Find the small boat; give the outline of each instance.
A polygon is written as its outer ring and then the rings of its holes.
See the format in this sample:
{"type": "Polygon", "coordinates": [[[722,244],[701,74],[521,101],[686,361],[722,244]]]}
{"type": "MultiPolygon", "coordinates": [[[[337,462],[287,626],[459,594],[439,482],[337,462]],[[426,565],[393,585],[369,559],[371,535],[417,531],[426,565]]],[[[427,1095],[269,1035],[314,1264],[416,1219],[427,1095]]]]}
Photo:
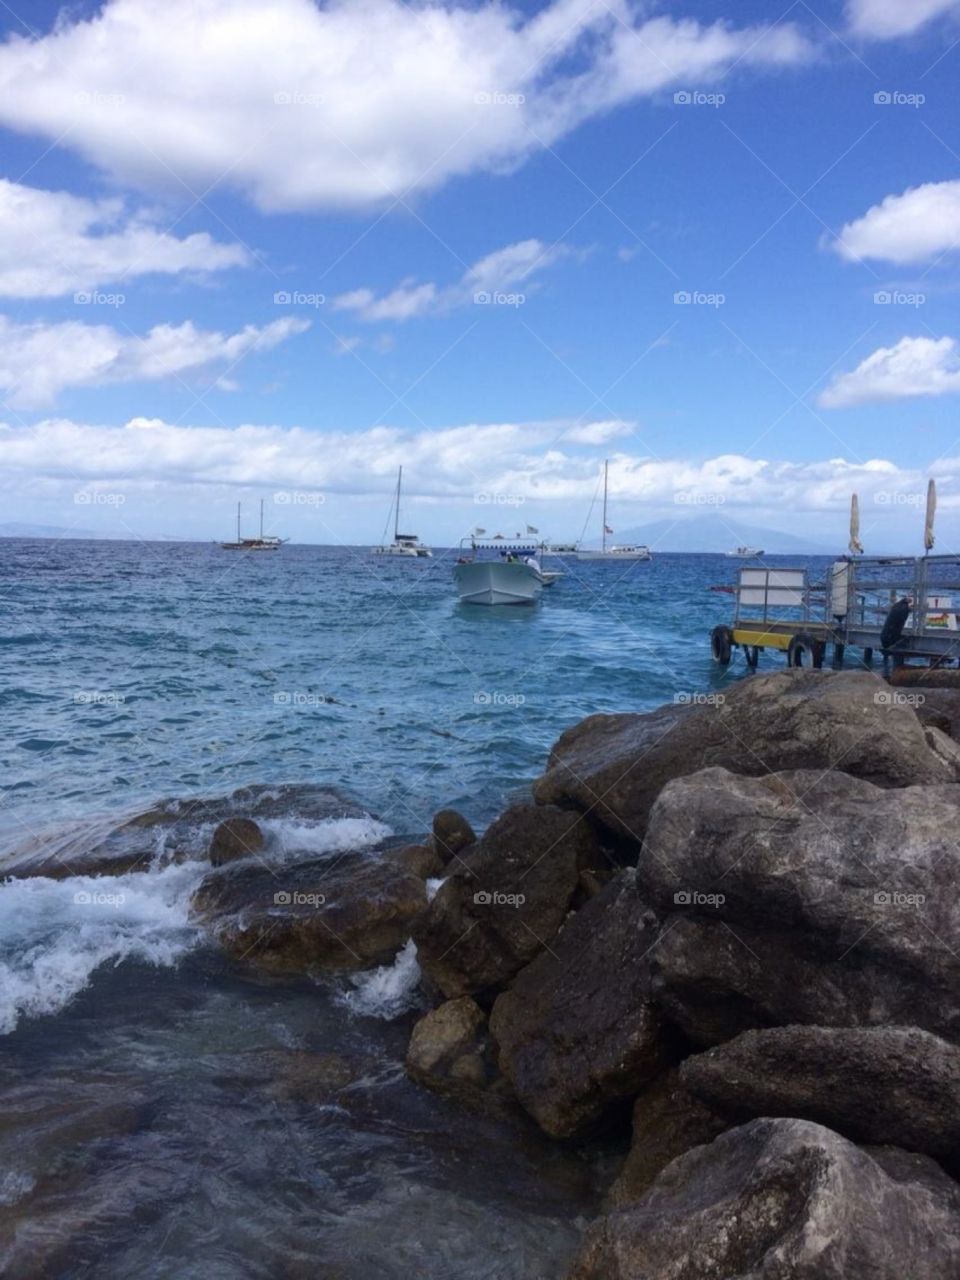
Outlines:
{"type": "Polygon", "coordinates": [[[543,550],[544,556],[553,557],[573,556],[577,555],[579,548],[577,543],[550,543],[545,546],[543,550]]]}
{"type": "Polygon", "coordinates": [[[241,536],[241,503],[237,504],[237,539],[233,542],[225,542],[220,544],[222,549],[244,551],[272,551],[279,550],[286,540],[274,535],[265,535],[263,531],[264,517],[264,503],[261,499],[260,506],[260,529],[259,536],[254,538],[245,538],[241,536]]]}
{"type": "Polygon", "coordinates": [[[432,550],[423,545],[416,534],[400,534],[399,529],[399,522],[402,479],[402,465],[399,469],[396,493],[392,506],[394,517],[394,534],[392,543],[387,543],[385,535],[382,544],[371,549],[371,554],[405,558],[432,558],[432,550]]]}
{"type": "Polygon", "coordinates": [[[561,574],[551,572],[545,574],[537,557],[538,552],[542,554],[542,547],[536,543],[505,539],[499,535],[487,541],[480,542],[473,536],[461,541],[459,558],[454,568],[454,577],[460,603],[484,605],[532,605],[538,602],[544,586],[552,586],[561,574]],[[483,558],[483,553],[494,553],[487,558],[483,558]]]}
{"type": "Polygon", "coordinates": [[[756,548],[745,545],[741,545],[734,550],[725,552],[726,558],[750,559],[762,556],[765,551],[761,548],[756,548]]]}
{"type": "Polygon", "coordinates": [[[615,545],[607,546],[607,537],[613,533],[607,522],[608,494],[608,471],[609,463],[605,460],[604,467],[603,500],[602,541],[600,549],[578,549],[576,553],[578,561],[605,561],[640,562],[653,560],[648,546],[633,544],[615,545]]]}

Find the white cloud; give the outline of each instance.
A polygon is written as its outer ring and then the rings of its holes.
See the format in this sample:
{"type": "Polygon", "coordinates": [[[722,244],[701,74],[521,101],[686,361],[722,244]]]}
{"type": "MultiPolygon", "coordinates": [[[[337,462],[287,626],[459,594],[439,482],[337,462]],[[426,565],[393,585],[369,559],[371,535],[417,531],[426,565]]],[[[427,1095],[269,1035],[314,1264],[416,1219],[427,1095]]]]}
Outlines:
{"type": "Polygon", "coordinates": [[[260,328],[250,325],[235,334],[199,329],[190,321],[179,325],[157,324],[143,338],[105,324],[85,324],[74,321],[55,323],[20,323],[0,315],[0,391],[5,392],[4,401],[11,408],[47,405],[65,388],[99,386],[110,383],[165,379],[214,365],[232,366],[253,352],[267,350],[309,327],[306,321],[288,317],[260,328]]]}
{"type": "Polygon", "coordinates": [[[73,147],[110,173],[133,185],[202,191],[214,182],[240,189],[266,211],[377,204],[403,192],[433,190],[459,174],[505,171],[586,121],[626,103],[677,86],[707,84],[732,66],[789,66],[810,57],[811,47],[793,24],[743,28],[664,17],[646,18],[638,0],[554,0],[532,15],[497,3],[419,5],[393,0],[337,0],[323,7],[312,0],[166,0],[159,12],[155,0],[106,0],[90,18],[60,17],[52,32],[33,41],[11,36],[0,48],[0,123],[73,147]]]}
{"type": "Polygon", "coordinates": [[[370,289],[362,288],[341,295],[333,300],[334,309],[350,312],[366,322],[401,321],[428,314],[438,314],[475,302],[490,302],[496,294],[513,290],[531,280],[536,272],[543,270],[571,251],[563,244],[548,246],[536,239],[528,239],[494,251],[469,267],[455,285],[443,288],[432,282],[418,284],[413,280],[406,280],[388,294],[378,297],[370,289]]]}
{"type": "Polygon", "coordinates": [[[849,260],[881,259],[900,264],[916,263],[937,256],[960,246],[960,181],[944,181],[911,188],[899,195],[890,195],[860,218],[846,225],[831,246],[849,260]]]}
{"type": "Polygon", "coordinates": [[[904,337],[895,346],[879,348],[850,372],[839,375],[820,396],[819,403],[826,408],[846,407],[873,401],[889,401],[918,396],[933,397],[960,391],[960,354],[956,340],[952,338],[904,337]]]}
{"type": "Polygon", "coordinates": [[[127,214],[121,200],[89,200],[61,192],[47,191],[0,179],[0,296],[24,298],[54,297],[120,282],[151,273],[177,274],[207,272],[244,264],[249,257],[242,246],[217,243],[205,232],[180,238],[151,224],[145,217],[127,214]]]}
{"type": "Polygon", "coordinates": [[[960,10],[960,0],[848,0],[846,14],[849,27],[856,34],[867,38],[881,40],[912,34],[934,19],[960,10]]]}

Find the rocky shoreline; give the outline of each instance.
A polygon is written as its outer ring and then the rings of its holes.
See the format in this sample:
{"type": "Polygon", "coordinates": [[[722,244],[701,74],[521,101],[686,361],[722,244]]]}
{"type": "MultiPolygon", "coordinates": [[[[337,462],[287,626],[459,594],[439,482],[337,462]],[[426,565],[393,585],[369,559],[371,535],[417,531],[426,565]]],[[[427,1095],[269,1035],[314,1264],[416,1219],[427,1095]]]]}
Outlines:
{"type": "MultiPolygon", "coordinates": [[[[292,798],[261,787],[205,804],[212,866],[193,895],[194,914],[238,963],[274,974],[348,974],[390,964],[415,945],[427,1009],[412,1028],[405,1066],[409,1079],[467,1109],[546,1136],[563,1149],[598,1140],[630,1149],[569,1271],[569,1280],[745,1280],[960,1277],[960,746],[960,691],[941,689],[898,692],[872,674],[794,670],[733,683],[724,693],[642,714],[593,715],[561,735],[529,800],[509,806],[479,838],[460,814],[444,809],[418,844],[385,841],[287,865],[263,858],[265,820],[292,798]]],[[[168,804],[141,816],[88,848],[87,875],[144,866],[162,830],[164,857],[177,860],[182,810],[168,804]]],[[[308,787],[295,798],[299,812],[349,818],[354,812],[336,792],[308,787]]],[[[38,875],[36,859],[27,857],[5,874],[38,875]]]]}

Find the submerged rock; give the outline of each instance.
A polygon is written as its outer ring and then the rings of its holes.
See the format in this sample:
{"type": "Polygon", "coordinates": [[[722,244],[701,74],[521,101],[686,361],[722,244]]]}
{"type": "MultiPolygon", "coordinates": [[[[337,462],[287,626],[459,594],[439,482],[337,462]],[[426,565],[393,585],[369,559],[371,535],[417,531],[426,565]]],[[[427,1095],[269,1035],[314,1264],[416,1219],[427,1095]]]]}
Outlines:
{"type": "Polygon", "coordinates": [[[265,842],[263,833],[257,823],[252,819],[244,817],[228,818],[219,824],[214,831],[210,847],[210,862],[215,867],[259,853],[264,847],[265,842]]]}
{"type": "Polygon", "coordinates": [[[642,890],[656,908],[671,912],[655,957],[657,995],[670,1015],[699,1044],[717,1043],[752,1027],[807,1022],[824,1026],[917,1025],[953,1040],[960,1039],[960,957],[954,947],[960,932],[960,902],[954,889],[960,878],[960,788],[954,785],[884,789],[842,773],[798,771],[757,779],[710,769],[667,785],[653,811],[638,871],[642,890]]]}
{"type": "Polygon", "coordinates": [[[568,1280],[794,1280],[901,1280],[905,1277],[955,1277],[960,1274],[960,1189],[929,1158],[886,1149],[866,1153],[825,1127],[800,1120],[767,1118],[732,1130],[670,1163],[644,1195],[604,1216],[589,1232],[568,1280]]]}
{"type": "Polygon", "coordinates": [[[925,731],[912,707],[892,698],[887,684],[869,673],[791,670],[734,683],[707,703],[670,705],[646,714],[593,715],[565,732],[552,749],[546,773],[535,783],[534,796],[542,804],[573,805],[587,812],[617,836],[635,844],[642,840],[652,805],[666,783],[714,765],[749,776],[794,769],[838,770],[886,788],[952,782],[960,778],[960,748],[935,729],[925,731]]]}
{"type": "Polygon", "coordinates": [[[475,843],[477,838],[471,825],[466,818],[454,809],[443,809],[434,816],[432,827],[432,836],[433,846],[441,860],[445,864],[475,843]]]}
{"type": "Polygon", "coordinates": [[[389,962],[409,939],[412,922],[427,904],[424,880],[378,855],[353,854],[331,862],[315,862],[290,868],[243,864],[210,874],[200,885],[193,898],[194,911],[212,927],[221,945],[233,956],[271,969],[288,971],[361,969],[389,962]]]}
{"type": "Polygon", "coordinates": [[[439,1093],[453,1097],[471,1106],[502,1111],[510,1108],[510,1094],[497,1068],[495,1047],[488,1032],[487,1016],[471,997],[464,996],[446,1002],[425,1015],[414,1027],[406,1058],[406,1073],[418,1083],[439,1093]]]}
{"type": "Polygon", "coordinates": [[[563,1138],[590,1132],[616,1104],[632,1098],[663,1067],[668,1053],[659,1015],[651,1004],[649,955],[659,933],[658,919],[639,898],[633,871],[624,871],[570,919],[549,947],[518,975],[509,990],[497,998],[491,1017],[491,1030],[500,1047],[500,1066],[524,1107],[550,1136],[563,1138]]]}
{"type": "Polygon", "coordinates": [[[742,1120],[759,1116],[792,1116],[822,1123],[862,1142],[896,1145],[942,1158],[960,1154],[960,1048],[921,1030],[900,1027],[834,1028],[795,1026],[747,1032],[730,1042],[687,1060],[680,1069],[683,1082],[693,1095],[712,1108],[742,1120]]]}
{"type": "Polygon", "coordinates": [[[516,804],[499,817],[477,843],[459,857],[449,878],[445,881],[413,929],[422,971],[450,998],[504,985],[551,941],[565,918],[577,887],[581,868],[595,865],[601,854],[591,829],[579,815],[551,808],[516,804]]]}

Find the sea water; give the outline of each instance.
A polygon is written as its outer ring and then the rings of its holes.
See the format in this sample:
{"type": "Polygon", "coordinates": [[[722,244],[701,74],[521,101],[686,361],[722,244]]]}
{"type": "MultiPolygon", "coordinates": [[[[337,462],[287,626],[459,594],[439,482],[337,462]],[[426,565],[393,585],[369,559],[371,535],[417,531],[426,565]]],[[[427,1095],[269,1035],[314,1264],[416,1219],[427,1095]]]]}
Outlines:
{"type": "MultiPolygon", "coordinates": [[[[227,962],[189,912],[211,829],[198,822],[180,862],[161,843],[143,866],[118,876],[0,881],[0,1271],[13,1276],[427,1278],[431,1280],[539,1280],[561,1276],[604,1186],[604,1148],[573,1152],[440,1100],[406,1082],[401,1065],[411,1025],[424,1006],[413,943],[388,966],[341,979],[267,978],[227,962]],[[342,1078],[337,1089],[319,1086],[332,1054],[342,1078]]],[[[374,848],[387,836],[422,838],[437,807],[456,806],[480,829],[528,788],[561,730],[594,711],[643,710],[742,678],[742,666],[720,672],[709,658],[709,629],[729,617],[730,596],[709,589],[733,581],[737,563],[717,556],[656,556],[652,564],[561,563],[565,576],[530,610],[459,606],[452,586],[452,551],[423,562],[379,560],[362,549],[297,547],[252,556],[225,552],[212,544],[0,541],[0,714],[0,862],[24,847],[68,860],[120,821],[165,799],[189,803],[249,786],[336,786],[359,806],[358,815],[311,821],[295,808],[264,821],[270,858],[282,862],[374,848]]]]}

